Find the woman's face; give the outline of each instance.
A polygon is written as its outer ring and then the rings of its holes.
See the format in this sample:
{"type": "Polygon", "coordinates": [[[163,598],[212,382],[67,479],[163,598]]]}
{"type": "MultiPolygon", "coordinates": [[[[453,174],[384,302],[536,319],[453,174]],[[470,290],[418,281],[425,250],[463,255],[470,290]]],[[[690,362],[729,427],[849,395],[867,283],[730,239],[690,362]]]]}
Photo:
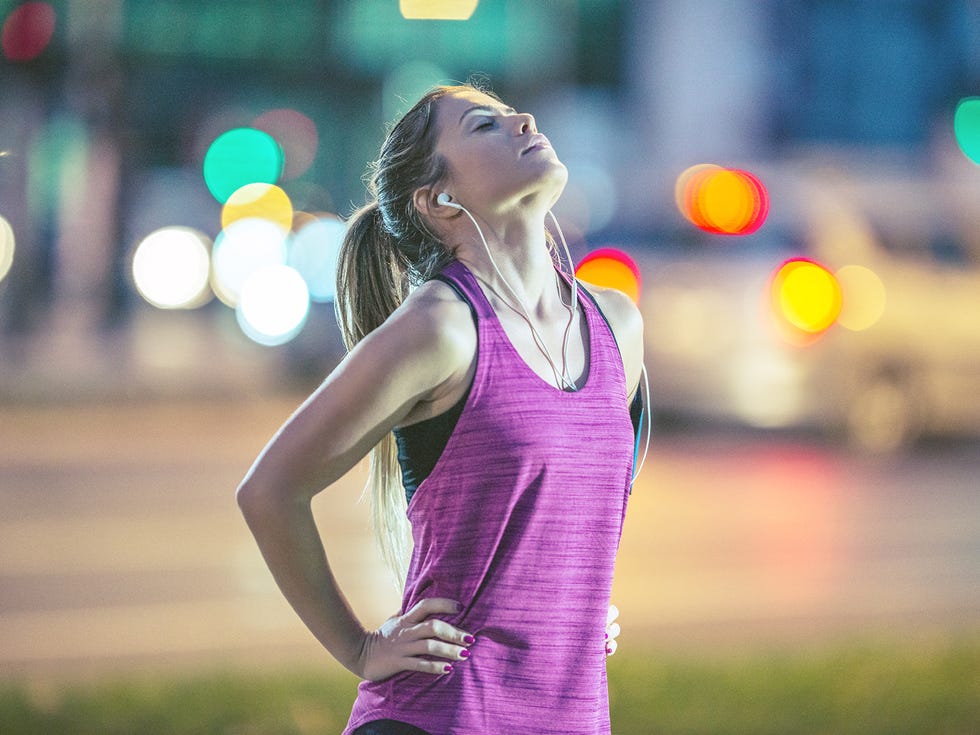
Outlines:
{"type": "Polygon", "coordinates": [[[504,212],[515,207],[541,202],[549,209],[558,198],[567,180],[567,169],[558,158],[546,137],[538,133],[532,115],[519,113],[489,95],[473,90],[462,90],[440,98],[436,115],[438,135],[436,150],[448,163],[448,175],[441,190],[447,191],[460,205],[488,212],[504,212]]]}

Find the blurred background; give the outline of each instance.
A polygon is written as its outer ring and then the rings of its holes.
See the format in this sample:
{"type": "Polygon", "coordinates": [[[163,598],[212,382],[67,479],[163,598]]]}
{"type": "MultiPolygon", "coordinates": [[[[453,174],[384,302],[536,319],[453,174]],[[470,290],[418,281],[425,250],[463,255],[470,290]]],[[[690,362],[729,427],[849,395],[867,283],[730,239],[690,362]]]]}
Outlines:
{"type": "MultiPolygon", "coordinates": [[[[626,666],[667,657],[689,662],[783,650],[802,654],[871,639],[905,650],[968,649],[955,672],[974,703],[980,694],[980,246],[980,3],[970,0],[566,0],[417,3],[388,0],[155,0],[0,1],[0,678],[49,706],[62,682],[160,672],[177,677],[215,668],[266,671],[301,665],[334,667],[280,598],[234,505],[234,487],[268,437],[343,355],[333,310],[334,260],[345,217],[365,200],[364,176],[389,124],[429,86],[481,75],[507,103],[533,113],[570,171],[569,185],[555,210],[577,263],[601,251],[612,259],[592,273],[632,292],[644,313],[653,433],[649,456],[634,489],[616,575],[626,666]],[[427,6],[462,7],[467,20],[407,18],[427,6]]],[[[379,624],[400,600],[372,547],[361,467],[316,500],[316,511],[339,579],[367,624],[379,624]]],[[[624,700],[611,660],[612,705],[624,700]]]]}

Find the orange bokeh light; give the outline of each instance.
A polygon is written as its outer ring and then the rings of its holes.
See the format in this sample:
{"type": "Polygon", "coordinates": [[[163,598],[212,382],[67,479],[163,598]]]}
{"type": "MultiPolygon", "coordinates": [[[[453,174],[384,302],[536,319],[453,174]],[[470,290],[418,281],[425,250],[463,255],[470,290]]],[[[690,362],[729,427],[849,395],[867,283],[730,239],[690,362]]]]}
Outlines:
{"type": "Polygon", "coordinates": [[[614,288],[627,294],[635,303],[639,303],[641,281],[639,268],[630,256],[624,252],[615,248],[601,248],[586,254],[575,270],[576,276],[585,282],[604,287],[614,288]]]}
{"type": "Polygon", "coordinates": [[[713,164],[699,164],[682,171],[675,184],[675,199],[679,210],[685,218],[704,231],[717,234],[740,235],[751,234],[760,228],[765,221],[769,210],[769,198],[767,190],[758,177],[744,170],[724,168],[713,164]]]}

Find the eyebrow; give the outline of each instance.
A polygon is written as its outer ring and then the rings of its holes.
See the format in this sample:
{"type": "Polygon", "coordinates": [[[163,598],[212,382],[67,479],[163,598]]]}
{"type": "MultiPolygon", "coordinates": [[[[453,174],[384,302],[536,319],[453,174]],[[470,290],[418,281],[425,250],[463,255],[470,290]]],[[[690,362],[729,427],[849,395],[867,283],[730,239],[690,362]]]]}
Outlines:
{"type": "MultiPolygon", "coordinates": [[[[497,112],[500,110],[484,105],[478,105],[467,109],[460,117],[459,124],[462,124],[464,118],[471,113],[478,112],[484,112],[492,114],[497,112]]],[[[508,114],[515,114],[516,110],[513,108],[508,106],[501,109],[508,114]]]]}

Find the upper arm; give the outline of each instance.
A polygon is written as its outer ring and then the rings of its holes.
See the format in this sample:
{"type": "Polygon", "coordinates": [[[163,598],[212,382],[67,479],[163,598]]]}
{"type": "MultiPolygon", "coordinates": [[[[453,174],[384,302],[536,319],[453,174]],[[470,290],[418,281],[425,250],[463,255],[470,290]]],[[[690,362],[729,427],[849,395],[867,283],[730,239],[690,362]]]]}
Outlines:
{"type": "Polygon", "coordinates": [[[610,325],[622,356],[626,378],[628,397],[632,398],[640,382],[642,371],[644,343],[643,338],[643,321],[641,313],[636,305],[628,295],[616,289],[599,287],[588,284],[588,289],[593,295],[610,325]]]}
{"type": "Polygon", "coordinates": [[[328,377],[275,434],[251,468],[242,485],[303,498],[310,497],[345,474],[421,402],[427,400],[453,382],[464,379],[475,349],[475,334],[471,348],[464,324],[472,325],[467,307],[461,302],[421,298],[407,301],[385,322],[357,344],[328,377]],[[462,323],[460,308],[466,313],[462,323]]]}

